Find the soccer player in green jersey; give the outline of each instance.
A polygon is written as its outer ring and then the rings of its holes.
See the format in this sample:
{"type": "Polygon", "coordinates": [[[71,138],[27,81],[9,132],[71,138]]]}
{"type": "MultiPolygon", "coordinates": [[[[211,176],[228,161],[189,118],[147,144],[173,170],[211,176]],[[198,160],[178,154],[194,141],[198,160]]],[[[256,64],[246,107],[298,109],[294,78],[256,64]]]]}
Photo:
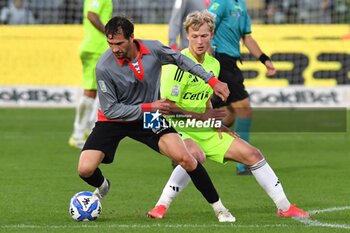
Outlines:
{"type": "MultiPolygon", "coordinates": [[[[212,92],[207,84],[193,75],[182,71],[175,66],[171,65],[166,67],[162,75],[161,92],[163,98],[167,98],[170,106],[171,112],[176,114],[168,119],[169,123],[176,122],[171,126],[175,126],[176,130],[181,133],[188,150],[201,162],[205,162],[205,157],[209,159],[223,164],[229,161],[235,161],[240,162],[249,166],[258,183],[276,204],[278,217],[309,217],[309,214],[291,204],[286,196],[279,180],[259,150],[240,138],[223,125],[221,129],[213,127],[199,131],[190,127],[179,127],[185,125],[178,123],[182,120],[178,117],[179,113],[188,117],[202,121],[214,120],[213,118],[223,119],[224,115],[217,110],[211,108],[210,99],[212,92]]],[[[219,71],[219,62],[214,58],[210,56],[206,53],[210,46],[210,40],[212,39],[214,30],[214,19],[213,15],[206,11],[202,12],[197,11],[188,15],[184,24],[185,29],[189,43],[189,48],[181,52],[196,62],[201,64],[207,72],[212,71],[216,76],[219,71]]],[[[181,166],[177,166],[174,170],[170,178],[164,188],[162,194],[155,207],[147,213],[149,216],[155,218],[163,218],[172,201],[186,186],[189,182],[190,178],[181,166]]],[[[194,124],[197,126],[202,124],[194,124]]]]}
{"type": "Polygon", "coordinates": [[[95,69],[98,60],[103,53],[107,50],[108,46],[104,33],[104,26],[112,16],[113,8],[113,4],[112,0],[85,0],[83,14],[84,38],[80,47],[80,57],[83,68],[83,94],[77,105],[73,132],[68,142],[70,146],[81,149],[86,141],[86,134],[90,132],[96,120],[97,116],[98,102],[96,98],[97,92],[95,69]]]}

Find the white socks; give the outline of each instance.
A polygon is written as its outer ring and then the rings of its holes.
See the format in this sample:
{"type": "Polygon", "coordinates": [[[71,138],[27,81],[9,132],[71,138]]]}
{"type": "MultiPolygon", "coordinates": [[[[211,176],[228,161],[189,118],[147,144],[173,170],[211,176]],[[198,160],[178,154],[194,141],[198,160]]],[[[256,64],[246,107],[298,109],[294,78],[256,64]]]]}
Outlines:
{"type": "Polygon", "coordinates": [[[252,173],[256,179],[259,184],[265,191],[275,203],[278,209],[280,209],[284,211],[288,210],[290,206],[290,203],[287,198],[285,194],[282,186],[280,182],[274,172],[266,161],[264,159],[250,167],[252,173]]]}
{"type": "Polygon", "coordinates": [[[223,211],[227,210],[226,209],[224,205],[222,203],[220,199],[218,201],[212,204],[211,205],[216,215],[220,212],[223,211]]]}
{"type": "MultiPolygon", "coordinates": [[[[168,209],[171,203],[188,184],[191,180],[190,176],[188,174],[185,169],[178,165],[173,171],[167,183],[164,188],[160,198],[157,203],[156,206],[161,205],[165,205],[168,209]]],[[[212,204],[211,205],[213,209],[216,214],[220,212],[221,211],[225,211],[226,209],[223,205],[220,199],[218,201],[212,204]]]]}
{"type": "Polygon", "coordinates": [[[180,192],[187,186],[191,179],[186,170],[179,165],[173,170],[173,171],[167,183],[164,188],[160,198],[159,199],[156,205],[164,205],[168,208],[173,200],[177,197],[180,192]]]}
{"type": "MultiPolygon", "coordinates": [[[[285,194],[282,186],[274,172],[266,161],[264,159],[253,165],[250,169],[255,178],[259,184],[265,191],[270,197],[276,205],[277,208],[285,211],[289,209],[290,203],[287,198],[285,194]]],[[[187,185],[191,179],[185,170],[181,166],[177,166],[173,171],[167,183],[164,188],[160,198],[156,205],[164,205],[169,209],[170,204],[187,185]]],[[[217,202],[212,204],[212,206],[215,212],[219,211],[225,208],[221,202],[221,199],[217,202]]]]}
{"type": "Polygon", "coordinates": [[[92,111],[93,111],[95,100],[96,99],[88,97],[84,95],[80,98],[80,99],[76,109],[76,113],[75,117],[73,135],[76,138],[81,139],[85,138],[85,131],[89,131],[91,129],[89,125],[90,120],[92,111]]]}

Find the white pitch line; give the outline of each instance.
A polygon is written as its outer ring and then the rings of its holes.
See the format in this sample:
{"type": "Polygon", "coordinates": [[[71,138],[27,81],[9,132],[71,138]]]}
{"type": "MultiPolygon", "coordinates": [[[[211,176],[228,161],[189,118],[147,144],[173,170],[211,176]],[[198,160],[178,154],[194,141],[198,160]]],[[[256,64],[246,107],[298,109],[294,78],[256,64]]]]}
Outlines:
{"type": "MultiPolygon", "coordinates": [[[[285,224],[277,224],[255,225],[237,225],[233,223],[221,224],[129,224],[123,224],[101,225],[96,224],[92,225],[86,225],[88,224],[80,225],[78,222],[78,225],[34,225],[22,224],[6,225],[0,226],[0,229],[55,229],[78,228],[122,228],[126,229],[137,228],[284,228],[289,226],[285,224]]],[[[344,224],[337,224],[325,223],[309,218],[292,218],[306,225],[316,227],[340,228],[343,229],[350,229],[350,225],[344,224]]],[[[322,213],[349,210],[350,206],[346,206],[342,207],[336,207],[318,210],[314,210],[308,211],[311,215],[316,215],[322,213]]]]}
{"type": "MultiPolygon", "coordinates": [[[[350,229],[350,225],[344,224],[338,224],[326,223],[315,220],[311,218],[299,218],[295,217],[293,219],[305,224],[305,225],[317,227],[339,228],[344,229],[350,229]]],[[[339,211],[348,210],[350,209],[350,206],[346,206],[342,207],[335,207],[324,209],[319,210],[315,210],[307,211],[311,214],[309,215],[316,215],[322,213],[339,211]]]]}
{"type": "Polygon", "coordinates": [[[335,207],[319,210],[313,210],[308,212],[312,215],[313,215],[321,213],[330,212],[341,211],[345,210],[349,210],[350,208],[350,206],[346,206],[342,207],[335,207]]]}
{"type": "Polygon", "coordinates": [[[278,224],[256,225],[236,225],[232,223],[228,223],[226,224],[129,224],[122,224],[100,225],[86,225],[88,224],[80,225],[29,225],[25,224],[9,225],[0,226],[0,229],[56,229],[79,228],[109,228],[125,228],[123,229],[132,228],[189,228],[245,228],[284,228],[289,225],[284,224],[278,224]]]}
{"type": "Polygon", "coordinates": [[[350,225],[342,224],[335,224],[319,222],[320,221],[309,219],[311,218],[293,218],[296,219],[298,221],[303,223],[309,226],[321,227],[336,228],[346,229],[350,229],[350,225]]]}

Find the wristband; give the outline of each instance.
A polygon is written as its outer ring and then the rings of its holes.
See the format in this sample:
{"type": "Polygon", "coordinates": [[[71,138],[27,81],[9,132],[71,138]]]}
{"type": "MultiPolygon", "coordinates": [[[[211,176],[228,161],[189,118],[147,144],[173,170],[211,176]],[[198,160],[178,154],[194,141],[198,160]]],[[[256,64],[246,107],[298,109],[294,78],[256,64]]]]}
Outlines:
{"type": "Polygon", "coordinates": [[[261,63],[264,64],[266,64],[264,63],[268,60],[271,61],[270,57],[268,56],[264,53],[262,54],[261,54],[259,58],[258,58],[261,63]]]}
{"type": "Polygon", "coordinates": [[[181,49],[175,44],[173,45],[168,46],[174,50],[181,51],[181,49]]]}
{"type": "Polygon", "coordinates": [[[213,88],[219,81],[220,80],[216,79],[214,76],[210,78],[207,83],[213,88]]]}
{"type": "Polygon", "coordinates": [[[151,103],[145,103],[141,104],[142,113],[143,112],[151,112],[152,111],[152,107],[151,103]]]}

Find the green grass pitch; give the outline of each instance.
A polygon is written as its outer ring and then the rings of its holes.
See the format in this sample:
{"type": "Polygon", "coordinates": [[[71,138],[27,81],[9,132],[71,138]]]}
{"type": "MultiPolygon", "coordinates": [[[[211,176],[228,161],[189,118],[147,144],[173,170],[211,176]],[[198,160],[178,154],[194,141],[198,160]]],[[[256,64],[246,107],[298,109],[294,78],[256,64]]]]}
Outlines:
{"type": "Polygon", "coordinates": [[[257,184],[253,177],[240,177],[236,175],[233,162],[224,166],[209,161],[205,165],[225,205],[233,212],[237,219],[236,223],[219,224],[210,207],[196,190],[192,184],[175,200],[164,219],[160,220],[148,219],[145,214],[155,203],[171,171],[170,161],[140,143],[127,139],[120,144],[114,163],[110,165],[102,165],[103,172],[112,182],[111,191],[104,201],[102,214],[96,222],[76,222],[69,217],[68,208],[69,200],[77,192],[92,189],[77,176],[78,150],[68,147],[67,141],[72,128],[74,113],[74,109],[23,109],[1,108],[0,116],[0,232],[85,232],[198,232],[270,232],[350,232],[350,147],[349,126],[344,132],[330,133],[317,132],[313,133],[294,133],[288,132],[252,133],[251,143],[260,149],[282,182],[285,191],[291,202],[308,211],[320,211],[309,221],[304,223],[294,219],[281,219],[277,217],[274,204],[257,184]]]}

